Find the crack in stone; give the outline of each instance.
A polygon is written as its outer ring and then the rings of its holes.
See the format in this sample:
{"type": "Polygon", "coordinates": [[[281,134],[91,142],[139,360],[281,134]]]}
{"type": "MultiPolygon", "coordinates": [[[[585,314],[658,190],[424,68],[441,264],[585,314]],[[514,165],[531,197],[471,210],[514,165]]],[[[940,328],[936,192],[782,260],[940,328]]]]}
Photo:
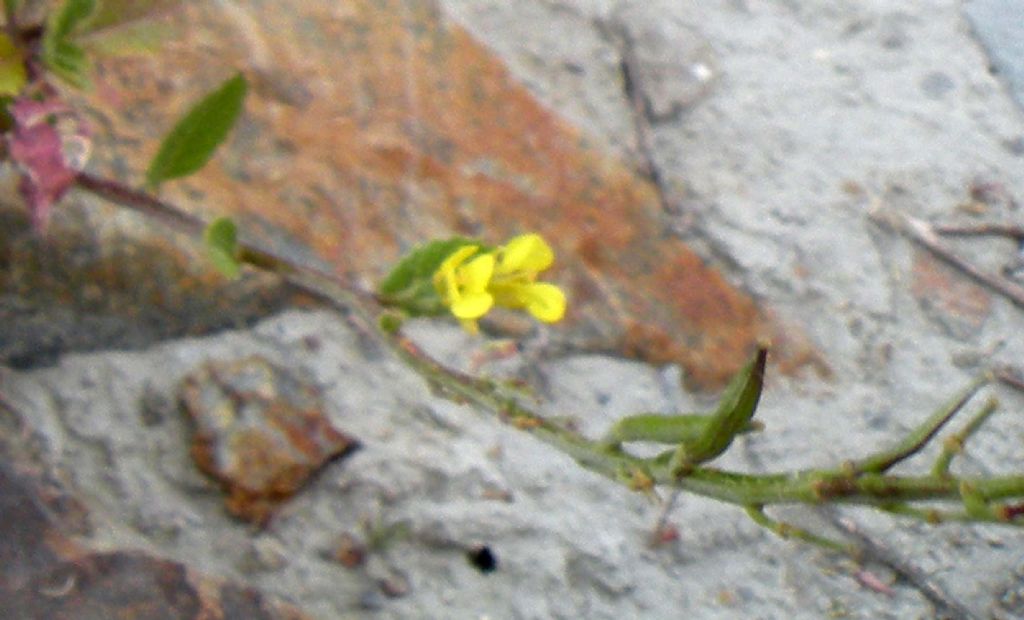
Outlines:
{"type": "Polygon", "coordinates": [[[896,575],[930,602],[935,609],[936,617],[942,620],[977,620],[978,616],[969,611],[964,604],[949,593],[936,581],[932,579],[921,569],[898,555],[875,537],[865,532],[848,518],[840,516],[834,509],[824,511],[834,526],[856,540],[862,553],[861,562],[875,562],[893,571],[896,575]]]}

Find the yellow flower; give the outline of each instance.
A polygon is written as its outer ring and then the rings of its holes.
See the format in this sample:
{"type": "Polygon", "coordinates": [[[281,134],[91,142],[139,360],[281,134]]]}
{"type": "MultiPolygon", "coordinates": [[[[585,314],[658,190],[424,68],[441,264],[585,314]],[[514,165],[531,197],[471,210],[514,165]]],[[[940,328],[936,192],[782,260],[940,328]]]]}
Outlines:
{"type": "Polygon", "coordinates": [[[493,253],[486,253],[473,257],[479,250],[478,246],[468,245],[460,248],[445,259],[433,276],[433,282],[444,303],[468,331],[475,334],[478,330],[476,320],[488,312],[494,304],[494,298],[488,290],[488,286],[495,268],[495,257],[493,253]]]}
{"type": "Polygon", "coordinates": [[[497,251],[497,258],[488,290],[493,296],[495,304],[514,309],[524,309],[540,321],[551,323],[556,322],[564,316],[566,305],[565,295],[556,285],[536,281],[537,275],[552,265],[554,258],[553,250],[539,235],[530,233],[515,237],[497,251]]]}
{"type": "Polygon", "coordinates": [[[536,281],[539,273],[550,267],[554,259],[554,252],[538,234],[526,234],[513,238],[506,245],[483,253],[477,245],[464,245],[446,257],[433,275],[433,284],[443,303],[470,333],[478,333],[477,321],[495,305],[528,312],[540,321],[552,323],[563,318],[566,308],[566,298],[561,289],[550,283],[536,281]]]}

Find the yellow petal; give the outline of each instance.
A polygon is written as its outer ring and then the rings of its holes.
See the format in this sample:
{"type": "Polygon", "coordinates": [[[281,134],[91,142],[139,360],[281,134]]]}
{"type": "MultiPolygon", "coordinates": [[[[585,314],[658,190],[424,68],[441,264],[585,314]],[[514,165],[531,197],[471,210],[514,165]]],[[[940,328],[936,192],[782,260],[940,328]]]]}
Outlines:
{"type": "Polygon", "coordinates": [[[445,301],[449,303],[458,297],[456,269],[469,257],[478,251],[478,247],[473,245],[461,247],[447,257],[439,266],[433,277],[433,281],[435,288],[445,301]]]}
{"type": "Polygon", "coordinates": [[[493,254],[489,253],[477,257],[467,264],[459,269],[459,277],[460,283],[466,292],[481,292],[485,290],[490,282],[495,266],[495,258],[493,254]]]}
{"type": "Polygon", "coordinates": [[[452,300],[451,307],[452,314],[457,318],[462,319],[475,319],[479,318],[488,312],[493,305],[494,299],[489,293],[483,292],[472,292],[462,295],[457,299],[452,300]]]}
{"type": "Polygon", "coordinates": [[[526,310],[540,321],[551,323],[559,321],[563,318],[566,308],[566,298],[562,290],[553,284],[543,283],[537,283],[529,286],[523,292],[526,302],[526,310]]]}
{"type": "Polygon", "coordinates": [[[510,240],[501,250],[501,258],[498,268],[499,273],[506,273],[514,271],[523,271],[535,274],[548,268],[554,261],[554,252],[539,234],[531,233],[518,236],[510,240]]]}
{"type": "Polygon", "coordinates": [[[477,252],[479,247],[475,245],[466,245],[460,247],[449,255],[441,264],[438,270],[439,272],[448,270],[452,271],[462,264],[465,260],[477,252]]]}

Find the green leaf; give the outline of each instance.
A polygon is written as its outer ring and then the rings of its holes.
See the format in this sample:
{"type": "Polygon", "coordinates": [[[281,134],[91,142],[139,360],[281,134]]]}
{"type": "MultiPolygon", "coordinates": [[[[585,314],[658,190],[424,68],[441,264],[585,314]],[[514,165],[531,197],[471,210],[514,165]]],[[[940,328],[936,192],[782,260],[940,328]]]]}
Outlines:
{"type": "Polygon", "coordinates": [[[44,47],[48,41],[58,41],[66,39],[92,15],[96,9],[96,0],[66,0],[59,9],[50,15],[43,41],[44,47]]]}
{"type": "Polygon", "coordinates": [[[24,61],[20,52],[5,34],[0,33],[0,95],[14,96],[18,94],[27,82],[27,76],[24,61]]]}
{"type": "Polygon", "coordinates": [[[673,469],[680,473],[685,473],[689,468],[717,457],[727,449],[735,437],[749,427],[757,407],[762,388],[767,355],[767,350],[761,347],[747,364],[732,379],[723,394],[716,410],[711,416],[704,430],[696,440],[682,443],[673,459],[673,469]]]}
{"type": "Polygon", "coordinates": [[[164,181],[189,175],[203,167],[209,160],[218,146],[223,142],[240,114],[247,88],[247,84],[243,75],[239,73],[226,81],[216,90],[197,103],[178,123],[165,139],[150,165],[146,175],[146,183],[152,190],[164,181]]]}
{"type": "Polygon", "coordinates": [[[119,28],[127,24],[143,20],[151,20],[181,9],[187,3],[183,0],[101,0],[92,18],[83,29],[83,35],[89,35],[102,30],[119,28]]]}
{"type": "Polygon", "coordinates": [[[96,0],[66,0],[61,6],[50,15],[42,39],[42,60],[50,70],[76,87],[88,87],[91,65],[82,48],[71,40],[72,35],[88,21],[96,9],[96,0]]]}
{"type": "Polygon", "coordinates": [[[218,270],[229,279],[236,279],[240,273],[240,264],[238,259],[239,251],[237,239],[237,228],[233,220],[227,217],[219,217],[212,221],[206,228],[204,232],[204,239],[210,259],[218,270]]]}
{"type": "Polygon", "coordinates": [[[412,316],[431,316],[444,313],[446,309],[433,284],[433,276],[444,260],[459,248],[469,245],[479,246],[483,252],[491,249],[479,242],[465,237],[453,237],[448,239],[430,242],[416,248],[403,258],[382,283],[378,290],[381,300],[385,304],[402,309],[412,316]]]}
{"type": "MultiPolygon", "coordinates": [[[[678,414],[672,415],[652,413],[645,413],[628,416],[617,421],[611,428],[601,442],[610,447],[616,447],[625,442],[651,442],[665,444],[677,444],[697,441],[706,431],[708,426],[713,420],[713,416],[700,414],[678,414]]],[[[740,432],[744,433],[761,430],[762,425],[755,421],[748,420],[740,432]]]]}
{"type": "Polygon", "coordinates": [[[182,0],[102,0],[95,13],[76,38],[90,52],[108,55],[120,55],[153,51],[171,35],[173,29],[167,21],[160,19],[180,9],[186,3],[182,0]]]}
{"type": "Polygon", "coordinates": [[[83,89],[88,88],[90,84],[89,75],[91,71],[91,64],[84,50],[76,44],[69,41],[60,41],[55,44],[49,54],[44,55],[44,59],[49,69],[73,86],[83,89]]]}
{"type": "Polygon", "coordinates": [[[172,29],[163,24],[158,24],[146,21],[140,21],[115,28],[102,30],[83,39],[83,44],[89,52],[110,57],[121,57],[131,55],[152,53],[172,37],[172,29]]]}

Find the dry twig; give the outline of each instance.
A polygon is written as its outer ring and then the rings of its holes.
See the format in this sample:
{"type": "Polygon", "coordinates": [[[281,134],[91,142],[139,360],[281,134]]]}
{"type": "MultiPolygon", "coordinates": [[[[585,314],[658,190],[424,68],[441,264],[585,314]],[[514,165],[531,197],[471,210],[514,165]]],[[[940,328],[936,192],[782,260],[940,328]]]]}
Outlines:
{"type": "Polygon", "coordinates": [[[1009,279],[985,271],[957,254],[943,242],[935,228],[923,220],[898,214],[875,207],[868,215],[875,222],[887,226],[908,237],[940,259],[961,271],[976,281],[1009,299],[1015,305],[1024,309],[1024,288],[1009,279]]]}

